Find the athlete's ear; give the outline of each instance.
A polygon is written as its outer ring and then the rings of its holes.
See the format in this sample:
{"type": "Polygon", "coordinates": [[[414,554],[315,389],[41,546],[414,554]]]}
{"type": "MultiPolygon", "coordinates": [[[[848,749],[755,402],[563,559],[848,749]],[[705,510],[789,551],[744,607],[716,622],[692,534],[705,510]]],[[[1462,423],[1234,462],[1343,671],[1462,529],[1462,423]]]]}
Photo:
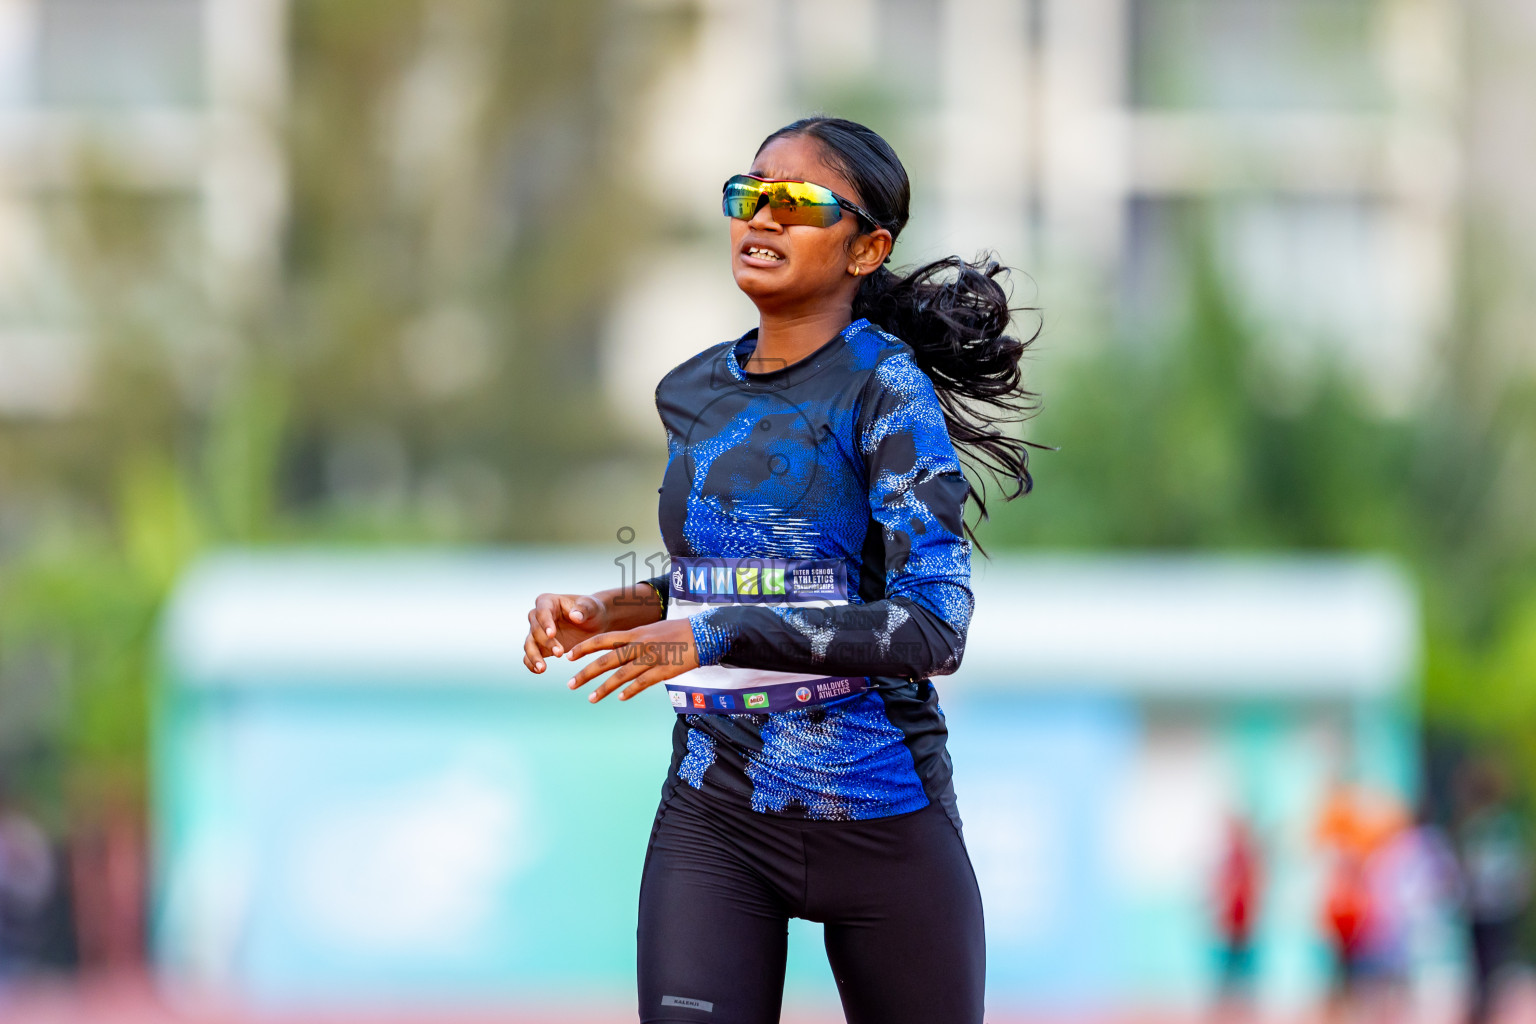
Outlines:
{"type": "Polygon", "coordinates": [[[848,250],[849,260],[849,273],[859,276],[868,275],[881,266],[889,256],[894,240],[890,231],[883,227],[877,227],[870,232],[854,236],[850,241],[848,250]]]}

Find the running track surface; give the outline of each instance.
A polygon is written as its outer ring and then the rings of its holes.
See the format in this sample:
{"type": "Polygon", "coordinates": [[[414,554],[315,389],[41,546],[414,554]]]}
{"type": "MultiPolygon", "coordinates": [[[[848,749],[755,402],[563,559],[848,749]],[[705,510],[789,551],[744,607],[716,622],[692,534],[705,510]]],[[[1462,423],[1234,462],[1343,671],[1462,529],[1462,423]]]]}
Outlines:
{"type": "MultiPolygon", "coordinates": [[[[376,1009],[372,1010],[258,1013],[213,999],[165,1001],[141,975],[73,983],[37,983],[0,988],[0,1020],[7,1024],[632,1024],[636,1018],[631,1005],[586,1006],[578,1009],[550,1007],[505,1007],[445,1011],[376,1009]]],[[[1130,1014],[1113,1017],[1044,1018],[989,1015],[988,1024],[1326,1024],[1322,1014],[1283,1018],[1260,1018],[1248,1015],[1167,1016],[1130,1014]]],[[[1501,1019],[1509,1024],[1536,1022],[1536,996],[1526,986],[1507,1007],[1501,1019]]],[[[787,1007],[781,1024],[842,1024],[841,1014],[795,1012],[794,1007],[787,1007]]],[[[1416,1017],[1400,1024],[1453,1024],[1447,1017],[1416,1017]]],[[[1370,1020],[1369,1014],[1352,1020],[1370,1020]]]]}

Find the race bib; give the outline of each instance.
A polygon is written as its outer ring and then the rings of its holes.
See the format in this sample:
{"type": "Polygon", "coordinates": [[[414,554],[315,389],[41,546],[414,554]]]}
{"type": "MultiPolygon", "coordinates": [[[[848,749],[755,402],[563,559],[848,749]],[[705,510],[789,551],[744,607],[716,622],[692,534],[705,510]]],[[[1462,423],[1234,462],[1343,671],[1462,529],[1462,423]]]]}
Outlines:
{"type": "MultiPolygon", "coordinates": [[[[672,557],[667,619],[686,618],[717,605],[754,605],[817,608],[848,604],[845,564],[835,559],[672,557]]],[[[868,677],[838,677],[712,665],[696,668],[665,682],[672,706],[679,713],[737,714],[778,712],[845,699],[866,690],[868,677]]]]}

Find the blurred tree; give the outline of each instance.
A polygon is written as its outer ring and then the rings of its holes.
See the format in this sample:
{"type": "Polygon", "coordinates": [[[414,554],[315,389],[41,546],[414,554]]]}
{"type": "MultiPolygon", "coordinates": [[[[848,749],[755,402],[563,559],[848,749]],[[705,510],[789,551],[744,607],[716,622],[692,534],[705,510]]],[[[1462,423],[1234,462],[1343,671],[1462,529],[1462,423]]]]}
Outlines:
{"type": "MultiPolygon", "coordinates": [[[[85,414],[58,421],[0,421],[0,701],[23,690],[65,693],[61,707],[0,734],[0,763],[48,729],[84,800],[142,793],[154,621],[170,585],[190,558],[207,545],[285,540],[528,540],[562,536],[561,477],[622,445],[590,382],[606,288],[646,210],[617,185],[645,81],[693,24],[689,6],[578,0],[557,4],[507,4],[497,0],[313,0],[290,8],[290,105],[285,126],[291,211],[276,290],[249,312],[221,306],[206,285],[196,199],[135,190],[130,173],[96,151],[80,153],[74,186],[48,201],[50,240],[66,270],[69,316],[94,353],[85,414]]],[[[40,781],[57,807],[62,791],[40,781]]]]}
{"type": "Polygon", "coordinates": [[[984,543],[1071,548],[1209,548],[1230,550],[1373,551],[1395,555],[1415,574],[1421,587],[1426,627],[1426,712],[1433,723],[1520,751],[1536,788],[1536,572],[1536,459],[1536,389],[1525,376],[1498,374],[1498,348],[1488,344],[1475,282],[1464,281],[1461,314],[1445,344],[1434,389],[1406,415],[1387,416],[1373,408],[1356,373],[1325,364],[1301,403],[1282,410],[1269,400],[1258,326],[1244,318],[1214,256],[1213,230],[1197,210],[1184,224],[1183,258],[1190,270],[1186,318],[1161,339],[1120,339],[1075,359],[1065,352],[1046,377],[1044,410],[1030,428],[1031,438],[1060,448],[1034,457],[1037,490],[1027,500],[997,506],[982,530],[984,543]]]}
{"type": "Polygon", "coordinates": [[[1344,367],[1324,365],[1300,407],[1281,410],[1269,398],[1257,325],[1244,318],[1219,270],[1203,217],[1191,216],[1183,222],[1184,261],[1189,269],[1188,314],[1162,337],[1110,344],[1054,370],[1043,413],[1032,430],[1037,439],[1062,446],[1060,452],[1037,455],[1039,491],[990,527],[1000,539],[1066,546],[1116,546],[1321,549],[1403,549],[1411,528],[1405,500],[1414,487],[1416,419],[1389,419],[1375,413],[1344,367]]]}
{"type": "Polygon", "coordinates": [[[294,98],[290,139],[294,195],[283,344],[295,378],[294,435],[286,493],[299,506],[334,501],[365,516],[399,508],[385,532],[398,534],[408,518],[429,535],[457,539],[544,539],[563,536],[567,518],[560,485],[581,463],[609,455],[620,438],[594,394],[604,292],[647,222],[643,200],[622,184],[640,87],[691,22],[683,10],[586,0],[557,4],[508,4],[490,0],[330,0],[296,6],[293,38],[294,98]]]}

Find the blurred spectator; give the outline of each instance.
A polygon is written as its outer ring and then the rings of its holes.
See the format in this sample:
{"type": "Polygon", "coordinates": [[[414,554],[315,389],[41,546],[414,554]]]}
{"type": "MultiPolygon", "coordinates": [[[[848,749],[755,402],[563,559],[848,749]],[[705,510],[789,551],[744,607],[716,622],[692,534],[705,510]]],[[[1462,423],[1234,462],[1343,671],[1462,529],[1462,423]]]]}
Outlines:
{"type": "Polygon", "coordinates": [[[71,839],[72,885],[76,903],[75,921],[81,969],[89,971],[115,973],[140,969],[145,959],[145,843],[142,811],[120,796],[89,813],[77,813],[71,839]]]}
{"type": "Polygon", "coordinates": [[[1261,853],[1250,825],[1240,815],[1232,815],[1228,821],[1225,844],[1215,881],[1215,900],[1218,932],[1221,944],[1220,1002],[1228,1010],[1250,998],[1254,971],[1252,935],[1257,913],[1262,877],[1261,853]]]}
{"type": "Polygon", "coordinates": [[[1378,1020],[1393,1021],[1409,1020],[1413,984],[1436,955],[1441,926],[1454,916],[1460,893],[1459,871],[1451,845],[1442,831],[1432,824],[1418,823],[1387,836],[1363,861],[1367,912],[1359,942],[1364,973],[1369,979],[1370,999],[1378,1020]]]}
{"type": "Polygon", "coordinates": [[[1490,1019],[1499,972],[1513,961],[1520,922],[1531,897],[1531,847],[1525,821],[1512,804],[1506,777],[1500,766],[1488,759],[1469,762],[1458,778],[1459,825],[1457,839],[1465,882],[1465,913],[1473,959],[1471,1019],[1476,1024],[1490,1019]]]}
{"type": "Polygon", "coordinates": [[[58,883],[53,847],[42,827],[13,805],[0,787],[0,985],[6,984],[36,968],[43,958],[49,911],[58,883]]]}
{"type": "Polygon", "coordinates": [[[1363,858],[1354,852],[1345,852],[1338,857],[1330,874],[1325,898],[1324,919],[1325,927],[1335,958],[1334,1002],[1339,1007],[1349,1004],[1357,997],[1365,965],[1365,937],[1373,910],[1366,878],[1363,858]]]}
{"type": "Polygon", "coordinates": [[[1316,830],[1317,839],[1331,854],[1332,862],[1323,905],[1323,927],[1335,954],[1334,1012],[1344,1012],[1359,1001],[1369,981],[1376,990],[1388,988],[1401,979],[1399,958],[1393,954],[1397,940],[1390,903],[1384,899],[1383,886],[1373,875],[1379,864],[1375,856],[1397,837],[1408,823],[1405,813],[1395,799],[1354,786],[1338,784],[1324,804],[1316,830]]]}

